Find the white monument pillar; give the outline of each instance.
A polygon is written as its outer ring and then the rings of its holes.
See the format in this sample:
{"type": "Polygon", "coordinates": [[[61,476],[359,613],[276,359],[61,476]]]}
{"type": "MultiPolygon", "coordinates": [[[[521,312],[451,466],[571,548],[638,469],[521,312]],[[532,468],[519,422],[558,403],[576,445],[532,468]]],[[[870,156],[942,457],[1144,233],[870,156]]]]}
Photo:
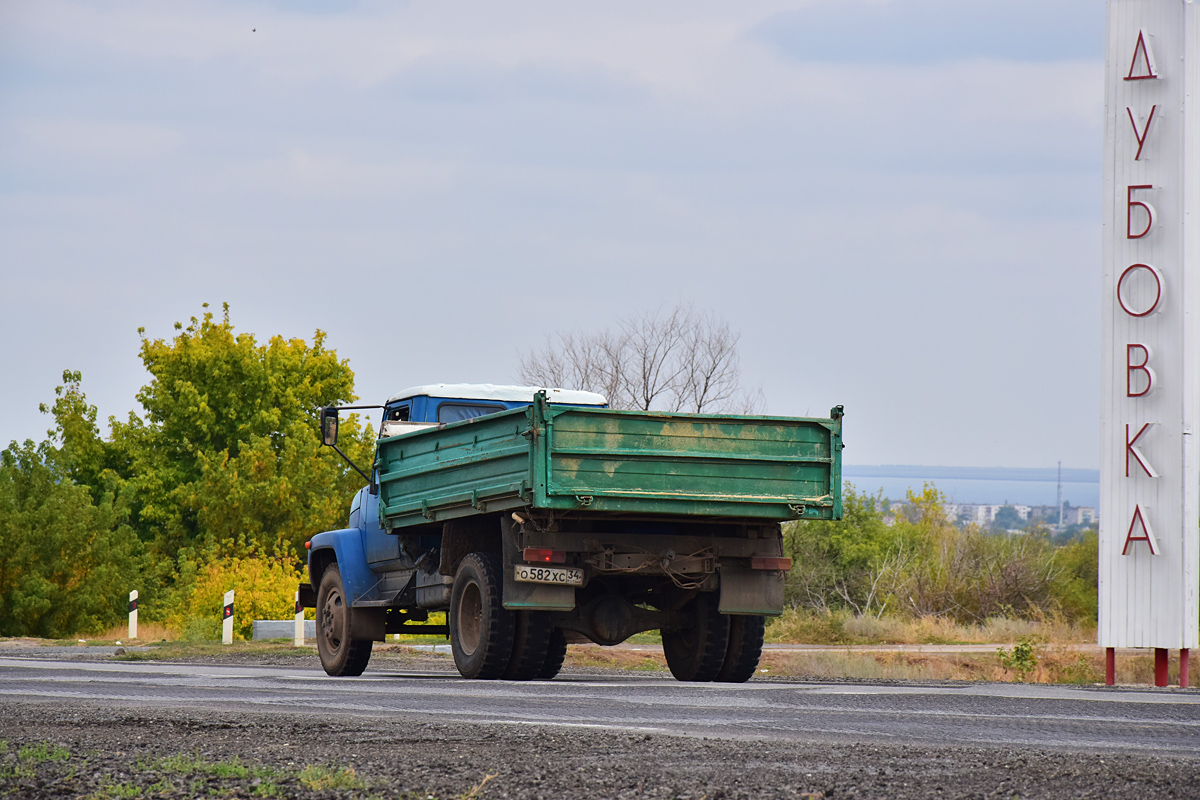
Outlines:
{"type": "Polygon", "coordinates": [[[1106,649],[1106,681],[1114,682],[1114,647],[1155,648],[1157,685],[1167,685],[1167,649],[1181,649],[1181,682],[1187,682],[1187,650],[1198,647],[1200,532],[1200,252],[1200,28],[1200,5],[1192,0],[1109,0],[1107,5],[1106,112],[1104,142],[1104,208],[1099,596],[1099,644],[1106,649]]]}

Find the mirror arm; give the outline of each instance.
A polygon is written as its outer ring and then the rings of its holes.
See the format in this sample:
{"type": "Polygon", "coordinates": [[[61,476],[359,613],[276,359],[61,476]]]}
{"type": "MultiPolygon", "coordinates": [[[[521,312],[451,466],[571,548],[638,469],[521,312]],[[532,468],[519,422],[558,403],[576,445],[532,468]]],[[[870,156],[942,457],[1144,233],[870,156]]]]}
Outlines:
{"type": "Polygon", "coordinates": [[[356,472],[358,472],[369,484],[374,485],[374,481],[364,472],[342,451],[335,445],[327,445],[333,448],[356,472]]]}

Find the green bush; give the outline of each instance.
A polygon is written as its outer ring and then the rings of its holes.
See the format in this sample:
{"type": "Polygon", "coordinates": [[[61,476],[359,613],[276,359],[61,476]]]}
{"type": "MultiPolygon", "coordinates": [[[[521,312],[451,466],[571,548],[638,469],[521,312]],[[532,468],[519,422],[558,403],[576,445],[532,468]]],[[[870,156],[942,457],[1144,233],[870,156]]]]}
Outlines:
{"type": "Polygon", "coordinates": [[[0,635],[63,638],[82,632],[96,632],[117,624],[127,614],[128,592],[138,586],[144,561],[141,544],[109,496],[95,503],[89,489],[70,482],[56,462],[54,449],[44,443],[38,447],[28,440],[23,446],[14,443],[0,454],[0,635]]]}

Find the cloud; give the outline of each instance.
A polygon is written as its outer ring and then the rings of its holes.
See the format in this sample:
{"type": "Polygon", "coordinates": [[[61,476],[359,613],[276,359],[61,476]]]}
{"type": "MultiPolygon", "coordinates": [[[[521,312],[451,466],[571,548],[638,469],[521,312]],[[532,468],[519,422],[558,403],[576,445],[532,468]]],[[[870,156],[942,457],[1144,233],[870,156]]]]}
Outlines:
{"type": "Polygon", "coordinates": [[[3,356],[16,392],[5,398],[6,425],[37,436],[46,424],[35,412],[64,367],[80,368],[103,414],[128,411],[139,380],[135,329],[163,337],[206,302],[232,301],[235,324],[259,334],[309,335],[320,326],[354,367],[364,398],[420,382],[512,380],[518,354],[557,329],[604,326],[620,315],[683,299],[720,312],[744,333],[744,363],[776,413],[822,413],[836,402],[851,408],[853,461],[1030,465],[1058,459],[1086,467],[1095,462],[1098,218],[1102,66],[1090,36],[1098,12],[1073,0],[993,5],[918,0],[814,2],[514,3],[356,3],[341,5],[204,2],[103,4],[48,0],[10,5],[0,37],[0,253],[4,253],[0,335],[32,343],[3,356]],[[982,429],[1004,434],[982,448],[973,437],[982,429]],[[946,436],[924,434],[932,408],[946,436]]]}

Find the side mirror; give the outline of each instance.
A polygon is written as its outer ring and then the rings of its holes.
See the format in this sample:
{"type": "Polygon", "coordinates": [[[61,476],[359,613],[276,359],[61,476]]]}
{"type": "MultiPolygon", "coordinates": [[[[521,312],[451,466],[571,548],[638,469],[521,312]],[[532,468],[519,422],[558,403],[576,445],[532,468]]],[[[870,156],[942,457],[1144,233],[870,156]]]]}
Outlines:
{"type": "Polygon", "coordinates": [[[336,446],[338,435],[338,408],[326,407],[321,409],[320,420],[323,446],[336,446]]]}

